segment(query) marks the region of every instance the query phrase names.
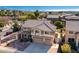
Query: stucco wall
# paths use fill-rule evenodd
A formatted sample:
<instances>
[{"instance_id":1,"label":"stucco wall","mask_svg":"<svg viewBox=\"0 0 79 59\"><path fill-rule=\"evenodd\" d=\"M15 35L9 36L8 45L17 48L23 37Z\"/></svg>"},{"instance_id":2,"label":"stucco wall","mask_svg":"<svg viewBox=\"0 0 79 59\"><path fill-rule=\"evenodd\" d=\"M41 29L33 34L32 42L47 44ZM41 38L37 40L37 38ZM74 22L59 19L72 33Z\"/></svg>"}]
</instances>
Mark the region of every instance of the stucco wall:
<instances>
[{"instance_id":1,"label":"stucco wall","mask_svg":"<svg viewBox=\"0 0 79 59\"><path fill-rule=\"evenodd\" d=\"M76 46L78 46L79 40L79 34L75 34L75 31L73 34L69 34L68 30L67 32L66 30L65 38L65 42L68 43L68 38L74 38L76 42Z\"/></svg>"},{"instance_id":2,"label":"stucco wall","mask_svg":"<svg viewBox=\"0 0 79 59\"><path fill-rule=\"evenodd\" d=\"M69 31L66 30L65 35L65 42L68 42L68 38L74 38L75 40L75 34L70 34Z\"/></svg>"}]
</instances>

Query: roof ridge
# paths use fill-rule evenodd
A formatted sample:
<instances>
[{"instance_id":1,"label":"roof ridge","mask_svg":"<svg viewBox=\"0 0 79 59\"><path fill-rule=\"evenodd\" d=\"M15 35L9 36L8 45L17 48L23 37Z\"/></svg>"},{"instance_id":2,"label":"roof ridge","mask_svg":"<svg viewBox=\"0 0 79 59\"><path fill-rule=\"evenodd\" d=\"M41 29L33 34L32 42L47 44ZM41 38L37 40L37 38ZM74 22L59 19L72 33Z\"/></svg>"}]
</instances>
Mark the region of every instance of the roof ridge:
<instances>
[{"instance_id":1,"label":"roof ridge","mask_svg":"<svg viewBox=\"0 0 79 59\"><path fill-rule=\"evenodd\" d=\"M47 24L44 22L43 22L49 29L53 31L52 28L49 27L48 24Z\"/></svg>"},{"instance_id":2,"label":"roof ridge","mask_svg":"<svg viewBox=\"0 0 79 59\"><path fill-rule=\"evenodd\" d=\"M44 23L41 23L35 26L33 27L36 27L42 25Z\"/></svg>"}]
</instances>

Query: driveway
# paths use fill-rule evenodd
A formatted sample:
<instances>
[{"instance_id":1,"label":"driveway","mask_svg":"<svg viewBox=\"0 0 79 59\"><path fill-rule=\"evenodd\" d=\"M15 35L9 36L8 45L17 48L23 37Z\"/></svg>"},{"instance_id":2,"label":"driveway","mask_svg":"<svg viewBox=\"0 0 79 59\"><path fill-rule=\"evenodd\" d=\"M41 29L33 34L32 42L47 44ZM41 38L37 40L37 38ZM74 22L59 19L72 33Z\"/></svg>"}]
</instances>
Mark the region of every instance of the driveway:
<instances>
[{"instance_id":1,"label":"driveway","mask_svg":"<svg viewBox=\"0 0 79 59\"><path fill-rule=\"evenodd\" d=\"M32 43L22 52L33 53L47 53L51 46L42 44L36 43Z\"/></svg>"},{"instance_id":2,"label":"driveway","mask_svg":"<svg viewBox=\"0 0 79 59\"><path fill-rule=\"evenodd\" d=\"M0 53L23 53L23 52L16 49L6 47L0 46Z\"/></svg>"}]
</instances>

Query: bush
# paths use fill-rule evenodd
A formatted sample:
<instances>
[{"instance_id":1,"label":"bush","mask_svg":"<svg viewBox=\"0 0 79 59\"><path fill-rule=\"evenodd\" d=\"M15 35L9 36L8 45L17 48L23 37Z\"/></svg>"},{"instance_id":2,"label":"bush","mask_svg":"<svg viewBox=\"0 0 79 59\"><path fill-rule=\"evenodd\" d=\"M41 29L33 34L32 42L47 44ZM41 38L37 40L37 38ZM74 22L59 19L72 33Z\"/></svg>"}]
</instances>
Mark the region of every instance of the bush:
<instances>
[{"instance_id":1,"label":"bush","mask_svg":"<svg viewBox=\"0 0 79 59\"><path fill-rule=\"evenodd\" d=\"M15 24L13 26L13 32L19 31L21 29L20 24L19 26L17 22L15 22Z\"/></svg>"},{"instance_id":2,"label":"bush","mask_svg":"<svg viewBox=\"0 0 79 59\"><path fill-rule=\"evenodd\" d=\"M2 22L0 22L0 27L4 27L4 23Z\"/></svg>"},{"instance_id":3,"label":"bush","mask_svg":"<svg viewBox=\"0 0 79 59\"><path fill-rule=\"evenodd\" d=\"M61 49L62 53L70 53L71 51L71 46L68 44L63 44L62 46L61 44Z\"/></svg>"},{"instance_id":4,"label":"bush","mask_svg":"<svg viewBox=\"0 0 79 59\"><path fill-rule=\"evenodd\" d=\"M57 29L63 28L63 24L62 21L55 21L54 23L57 27Z\"/></svg>"}]
</instances>

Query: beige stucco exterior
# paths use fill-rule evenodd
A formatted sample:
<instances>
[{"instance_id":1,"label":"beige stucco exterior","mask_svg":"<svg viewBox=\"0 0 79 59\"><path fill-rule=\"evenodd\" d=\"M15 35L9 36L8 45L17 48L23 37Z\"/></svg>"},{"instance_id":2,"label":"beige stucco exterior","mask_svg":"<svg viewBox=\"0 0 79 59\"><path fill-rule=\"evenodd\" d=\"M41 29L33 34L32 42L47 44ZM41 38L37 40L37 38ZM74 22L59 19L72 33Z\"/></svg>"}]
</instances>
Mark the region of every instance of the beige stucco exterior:
<instances>
[{"instance_id":1,"label":"beige stucco exterior","mask_svg":"<svg viewBox=\"0 0 79 59\"><path fill-rule=\"evenodd\" d=\"M52 45L54 42L54 37L52 35L52 37L40 36L32 36L34 42L43 44Z\"/></svg>"},{"instance_id":2,"label":"beige stucco exterior","mask_svg":"<svg viewBox=\"0 0 79 59\"><path fill-rule=\"evenodd\" d=\"M65 42L68 43L68 38L74 38L76 42L76 46L78 46L79 40L79 32L77 35L76 33L75 35L76 31L71 31L74 33L72 34L70 34L68 30L66 30L65 35Z\"/></svg>"},{"instance_id":3,"label":"beige stucco exterior","mask_svg":"<svg viewBox=\"0 0 79 59\"><path fill-rule=\"evenodd\" d=\"M41 34L41 32L42 30L37 29L33 29L34 31L32 33L32 37L34 42L45 44L50 45L52 45L54 42L55 37L55 33L51 31L47 31L48 33L49 34L45 34L45 30L43 34ZM35 30L38 30L39 32L40 33L35 33ZM52 34L51 35L51 33L52 33Z\"/></svg>"},{"instance_id":4,"label":"beige stucco exterior","mask_svg":"<svg viewBox=\"0 0 79 59\"><path fill-rule=\"evenodd\" d=\"M70 34L68 30L66 30L65 35L65 42L68 42L68 38L75 38L75 34Z\"/></svg>"},{"instance_id":5,"label":"beige stucco exterior","mask_svg":"<svg viewBox=\"0 0 79 59\"><path fill-rule=\"evenodd\" d=\"M38 43L44 44L51 45L54 43L55 35L55 33L50 31L46 31L49 33L47 34L45 34L45 31L43 31L44 33L41 32L42 30L34 28L35 29L29 29L32 30L31 33L33 41L33 42ZM24 34L28 34L25 32L21 32L20 30L20 34L22 34L26 35ZM37 30L40 32L38 33L34 32ZM25 31L28 29L23 29ZM21 35L22 39L24 36L22 38L22 35Z\"/></svg>"}]
</instances>

